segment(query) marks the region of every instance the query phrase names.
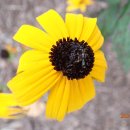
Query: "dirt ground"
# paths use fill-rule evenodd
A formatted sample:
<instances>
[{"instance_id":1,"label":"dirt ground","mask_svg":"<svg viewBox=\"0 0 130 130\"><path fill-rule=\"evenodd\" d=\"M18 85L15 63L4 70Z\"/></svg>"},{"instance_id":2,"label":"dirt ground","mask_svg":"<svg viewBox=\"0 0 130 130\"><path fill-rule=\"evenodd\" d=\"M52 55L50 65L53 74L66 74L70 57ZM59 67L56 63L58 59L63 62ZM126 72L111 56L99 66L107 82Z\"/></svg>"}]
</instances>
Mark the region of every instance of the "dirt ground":
<instances>
[{"instance_id":1,"label":"dirt ground","mask_svg":"<svg viewBox=\"0 0 130 130\"><path fill-rule=\"evenodd\" d=\"M46 119L44 112L37 117L31 117L27 116L22 119L14 120L0 120L0 130L130 130L130 118L121 118L122 114L130 114L130 73L125 74L121 66L117 60L115 52L112 51L112 44L111 40L107 40L104 45L104 49L108 63L109 68L107 72L106 82L102 84L97 83L96 89L97 93L96 97L92 101L85 105L83 109L73 113L67 116L63 122L58 122ZM10 44L14 46L19 52L12 56L12 60L4 60L0 59L0 83L4 86L9 79L15 74L17 65L18 63L18 59L23 51L23 48L17 43L12 40L13 35L19 27L23 24L31 24L39 27L38 23L36 22L35 17L39 15L45 11L51 8L55 9L60 13L64 15L65 9L65 0L0 0L0 49L4 48L6 45ZM100 8L99 6L95 9Z\"/></svg>"}]
</instances>

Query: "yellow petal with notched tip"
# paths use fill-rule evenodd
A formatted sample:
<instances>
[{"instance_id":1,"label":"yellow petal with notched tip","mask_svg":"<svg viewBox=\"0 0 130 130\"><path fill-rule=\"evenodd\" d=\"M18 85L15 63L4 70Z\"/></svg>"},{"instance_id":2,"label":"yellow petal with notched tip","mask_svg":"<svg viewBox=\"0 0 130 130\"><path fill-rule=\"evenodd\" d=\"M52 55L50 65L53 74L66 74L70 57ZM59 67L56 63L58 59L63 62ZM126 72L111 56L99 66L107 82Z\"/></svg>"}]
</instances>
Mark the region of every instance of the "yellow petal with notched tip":
<instances>
[{"instance_id":1,"label":"yellow petal with notched tip","mask_svg":"<svg viewBox=\"0 0 130 130\"><path fill-rule=\"evenodd\" d=\"M70 38L73 39L77 38L78 40L80 36L83 28L83 21L84 23L83 19L83 15L79 14L72 14L68 13L67 15L66 13L66 26L68 30Z\"/></svg>"},{"instance_id":2,"label":"yellow petal with notched tip","mask_svg":"<svg viewBox=\"0 0 130 130\"><path fill-rule=\"evenodd\" d=\"M83 79L76 80L72 80L71 82L70 95L68 109L68 113L81 109L86 103L95 97L95 93L94 84L91 77L89 75Z\"/></svg>"},{"instance_id":3,"label":"yellow petal with notched tip","mask_svg":"<svg viewBox=\"0 0 130 130\"><path fill-rule=\"evenodd\" d=\"M54 88L53 87L49 95L48 102L47 101L46 115L49 119L50 118L56 119L60 121L63 120L64 116L66 115L68 106L70 91L70 84L69 80L65 77L63 77L59 83L58 82Z\"/></svg>"},{"instance_id":4,"label":"yellow petal with notched tip","mask_svg":"<svg viewBox=\"0 0 130 130\"><path fill-rule=\"evenodd\" d=\"M40 66L45 67L52 65L51 64L51 62L49 60L49 53L45 53L41 51L34 50L30 50L26 52L25 52L21 57L20 59L18 68L17 73L21 73L20 72L28 70L33 68L34 67L42 65Z\"/></svg>"},{"instance_id":5,"label":"yellow petal with notched tip","mask_svg":"<svg viewBox=\"0 0 130 130\"><path fill-rule=\"evenodd\" d=\"M52 39L53 38L55 42L60 39L66 38L68 37L68 33L64 22L61 16L55 11L51 9L52 10L50 10L45 13L44 13L36 18L39 23L45 30L51 37L52 35Z\"/></svg>"},{"instance_id":6,"label":"yellow petal with notched tip","mask_svg":"<svg viewBox=\"0 0 130 130\"><path fill-rule=\"evenodd\" d=\"M39 29L33 26L29 25L22 25L15 35L14 35L13 39L20 43L25 45L31 48L44 51L45 52L49 52L50 49L53 44L51 39L46 33Z\"/></svg>"}]
</instances>

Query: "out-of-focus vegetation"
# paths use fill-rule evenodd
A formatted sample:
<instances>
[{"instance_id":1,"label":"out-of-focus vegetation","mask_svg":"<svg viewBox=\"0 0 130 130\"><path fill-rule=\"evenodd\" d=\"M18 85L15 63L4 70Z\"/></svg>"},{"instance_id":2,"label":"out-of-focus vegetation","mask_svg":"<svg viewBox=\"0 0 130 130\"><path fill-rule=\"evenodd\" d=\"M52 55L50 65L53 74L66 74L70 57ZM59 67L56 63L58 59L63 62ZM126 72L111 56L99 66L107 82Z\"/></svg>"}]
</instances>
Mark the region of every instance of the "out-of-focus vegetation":
<instances>
[{"instance_id":1,"label":"out-of-focus vegetation","mask_svg":"<svg viewBox=\"0 0 130 130\"><path fill-rule=\"evenodd\" d=\"M130 71L130 0L107 0L108 4L108 8L104 10L101 10L100 14L99 15L99 25L102 31L102 32L106 39L112 40L112 42L113 50L117 53L117 57L120 62L122 65L125 71L126 72Z\"/></svg>"}]
</instances>

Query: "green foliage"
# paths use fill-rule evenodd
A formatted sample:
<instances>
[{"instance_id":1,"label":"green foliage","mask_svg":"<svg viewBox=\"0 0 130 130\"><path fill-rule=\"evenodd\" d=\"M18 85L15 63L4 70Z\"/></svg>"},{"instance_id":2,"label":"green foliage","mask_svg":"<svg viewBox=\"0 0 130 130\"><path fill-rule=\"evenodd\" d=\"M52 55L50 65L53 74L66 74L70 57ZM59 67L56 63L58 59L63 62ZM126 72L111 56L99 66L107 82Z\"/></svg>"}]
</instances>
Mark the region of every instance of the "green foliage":
<instances>
[{"instance_id":1,"label":"green foliage","mask_svg":"<svg viewBox=\"0 0 130 130\"><path fill-rule=\"evenodd\" d=\"M129 70L130 70L130 3L129 6L128 5L126 9L125 7L125 11L121 18L119 20L117 24L117 26L114 33L113 33L112 37L113 43L113 47L114 49L117 53L118 58L121 63L122 63L124 68L126 72Z\"/></svg>"},{"instance_id":2,"label":"green foliage","mask_svg":"<svg viewBox=\"0 0 130 130\"><path fill-rule=\"evenodd\" d=\"M99 25L106 39L109 38L113 39L112 40L112 45L114 50L116 51L118 60L122 63L124 69L127 73L130 69L130 3L128 0L128 3L122 7L121 8L119 4L114 4L109 7L109 8L104 11L101 12L99 18ZM110 1L112 0L108 0Z\"/></svg>"},{"instance_id":3,"label":"green foliage","mask_svg":"<svg viewBox=\"0 0 130 130\"><path fill-rule=\"evenodd\" d=\"M117 15L119 15L118 12L118 7L116 6L111 6L113 7L108 7L110 8L106 10L101 12L100 16L99 17L99 23L98 21L101 30L102 30L103 33L105 37L107 37L111 35L113 31L113 27L114 29L119 16Z\"/></svg>"},{"instance_id":4,"label":"green foliage","mask_svg":"<svg viewBox=\"0 0 130 130\"><path fill-rule=\"evenodd\" d=\"M4 91L7 91L8 89L6 85L0 84L0 93Z\"/></svg>"},{"instance_id":5,"label":"green foliage","mask_svg":"<svg viewBox=\"0 0 130 130\"><path fill-rule=\"evenodd\" d=\"M120 3L121 0L107 0L109 4L113 4L112 5Z\"/></svg>"}]
</instances>

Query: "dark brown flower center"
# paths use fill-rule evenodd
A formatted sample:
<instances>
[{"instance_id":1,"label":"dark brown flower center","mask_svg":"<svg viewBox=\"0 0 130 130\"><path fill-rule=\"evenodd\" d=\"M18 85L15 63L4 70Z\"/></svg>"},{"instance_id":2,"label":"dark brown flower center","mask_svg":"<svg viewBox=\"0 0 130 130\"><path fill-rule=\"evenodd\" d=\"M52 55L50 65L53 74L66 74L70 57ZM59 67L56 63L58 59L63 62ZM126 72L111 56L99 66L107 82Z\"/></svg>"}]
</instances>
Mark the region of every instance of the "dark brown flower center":
<instances>
[{"instance_id":1,"label":"dark brown flower center","mask_svg":"<svg viewBox=\"0 0 130 130\"><path fill-rule=\"evenodd\" d=\"M68 77L68 79L79 79L83 78L89 74L93 67L94 63L94 54L92 48L86 43L88 42L83 41L79 42L76 37L74 40L73 40L69 38L66 39L64 38L56 42L56 43L57 44L52 46L49 58L50 58L50 61L54 67L54 69L58 71L62 71L63 75Z\"/></svg>"}]
</instances>

